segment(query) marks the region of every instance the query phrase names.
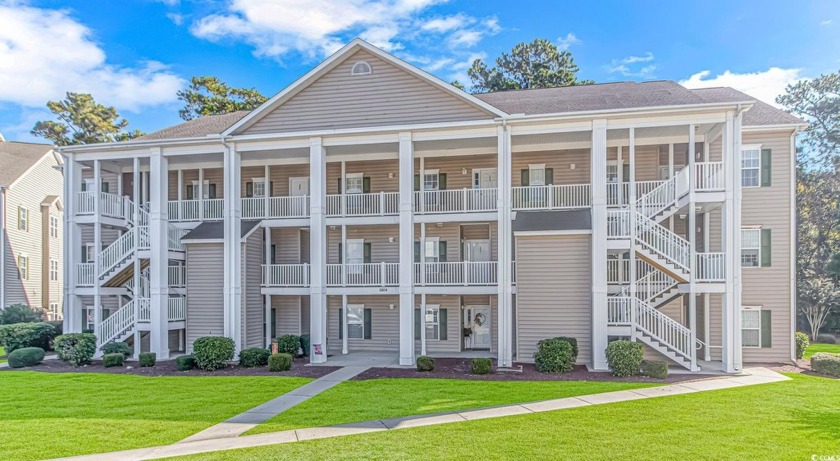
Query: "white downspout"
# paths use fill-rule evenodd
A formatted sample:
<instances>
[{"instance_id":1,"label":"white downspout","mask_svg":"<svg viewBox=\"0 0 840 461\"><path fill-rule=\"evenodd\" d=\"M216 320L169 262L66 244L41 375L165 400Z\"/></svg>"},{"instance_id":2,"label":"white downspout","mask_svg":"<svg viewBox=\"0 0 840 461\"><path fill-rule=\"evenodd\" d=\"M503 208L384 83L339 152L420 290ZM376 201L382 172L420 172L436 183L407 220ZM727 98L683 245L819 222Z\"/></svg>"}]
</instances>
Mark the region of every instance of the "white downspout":
<instances>
[{"instance_id":1,"label":"white downspout","mask_svg":"<svg viewBox=\"0 0 840 461\"><path fill-rule=\"evenodd\" d=\"M6 186L0 186L0 310L6 307L6 233Z\"/></svg>"}]
</instances>

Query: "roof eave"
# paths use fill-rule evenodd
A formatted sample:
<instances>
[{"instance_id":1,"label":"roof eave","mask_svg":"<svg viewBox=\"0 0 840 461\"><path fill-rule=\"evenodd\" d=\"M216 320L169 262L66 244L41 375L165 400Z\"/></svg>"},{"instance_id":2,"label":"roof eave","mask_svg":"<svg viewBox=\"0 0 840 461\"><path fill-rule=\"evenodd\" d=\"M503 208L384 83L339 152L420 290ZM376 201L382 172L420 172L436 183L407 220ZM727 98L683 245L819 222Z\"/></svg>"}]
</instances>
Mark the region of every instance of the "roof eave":
<instances>
[{"instance_id":1,"label":"roof eave","mask_svg":"<svg viewBox=\"0 0 840 461\"><path fill-rule=\"evenodd\" d=\"M68 153L87 152L89 151L144 147L155 147L169 145L200 144L210 141L221 141L222 137L216 134L199 137L167 138L143 140L134 140L128 141L77 145L56 147L57 151L63 154Z\"/></svg>"},{"instance_id":2,"label":"roof eave","mask_svg":"<svg viewBox=\"0 0 840 461\"><path fill-rule=\"evenodd\" d=\"M577 111L537 114L523 114L513 115L507 118L508 121L530 121L548 119L563 118L588 117L600 115L631 114L635 112L640 113L672 112L675 111L687 111L699 109L714 109L718 108L723 109L736 109L747 110L753 106L754 101L741 101L739 102L713 103L706 103L683 105L655 106L618 109L602 109L590 111Z\"/></svg>"}]
</instances>

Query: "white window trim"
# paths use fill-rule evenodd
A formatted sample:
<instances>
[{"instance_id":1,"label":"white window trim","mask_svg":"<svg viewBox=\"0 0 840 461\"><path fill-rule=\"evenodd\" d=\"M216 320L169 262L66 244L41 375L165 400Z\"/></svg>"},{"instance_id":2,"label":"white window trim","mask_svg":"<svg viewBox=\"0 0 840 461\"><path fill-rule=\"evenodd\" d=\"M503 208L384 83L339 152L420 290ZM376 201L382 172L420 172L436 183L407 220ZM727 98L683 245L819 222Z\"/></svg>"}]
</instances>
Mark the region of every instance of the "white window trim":
<instances>
[{"instance_id":1,"label":"white window trim","mask_svg":"<svg viewBox=\"0 0 840 461\"><path fill-rule=\"evenodd\" d=\"M422 181L422 187L424 191L440 191L440 174L439 169L427 169L423 171L423 175L421 179ZM427 176L435 176L435 188L427 188L426 185L427 184L426 179Z\"/></svg>"},{"instance_id":2,"label":"white window trim","mask_svg":"<svg viewBox=\"0 0 840 461\"><path fill-rule=\"evenodd\" d=\"M371 75L373 72L372 66L366 61L359 61L354 63L351 69L351 76L366 75ZM367 66L367 70L363 71L357 70L357 68L363 66L363 65Z\"/></svg>"},{"instance_id":3,"label":"white window trim","mask_svg":"<svg viewBox=\"0 0 840 461\"><path fill-rule=\"evenodd\" d=\"M252 179L252 194L253 198L265 198L267 187L266 180L265 182L265 177L256 177ZM263 192L261 195L257 195L257 184L262 184L263 188Z\"/></svg>"},{"instance_id":4,"label":"white window trim","mask_svg":"<svg viewBox=\"0 0 840 461\"><path fill-rule=\"evenodd\" d=\"M96 248L93 242L87 242L89 243L85 243L86 259L87 263L95 263L95 261L96 255L94 250L92 254L92 249Z\"/></svg>"},{"instance_id":5,"label":"white window trim","mask_svg":"<svg viewBox=\"0 0 840 461\"><path fill-rule=\"evenodd\" d=\"M19 253L17 259L19 280L29 280L30 273L30 269L29 260L28 254L24 253ZM25 268L25 271L21 271L22 268ZM26 264L21 264L22 260Z\"/></svg>"},{"instance_id":6,"label":"white window trim","mask_svg":"<svg viewBox=\"0 0 840 461\"><path fill-rule=\"evenodd\" d=\"M741 177L741 184L742 188L757 188L761 187L761 180L762 160L761 156L762 144L752 144L748 145L741 145L741 151L742 159L744 151L758 151L758 166L755 168L748 168L751 169L756 169L758 173L758 184L754 186L747 186L743 184L743 166L740 167L739 172L741 172L740 179Z\"/></svg>"},{"instance_id":7,"label":"white window trim","mask_svg":"<svg viewBox=\"0 0 840 461\"><path fill-rule=\"evenodd\" d=\"M426 304L425 309L423 313L426 317L424 320L425 328L426 341L440 341L440 305L434 304ZM429 322L428 317L427 311L430 310L436 311L437 322ZM437 330L438 334L436 338L429 336L429 327L437 325L438 329Z\"/></svg>"},{"instance_id":8,"label":"white window trim","mask_svg":"<svg viewBox=\"0 0 840 461\"><path fill-rule=\"evenodd\" d=\"M535 186L533 187L541 186L545 186L546 179L545 178L545 164L528 164L529 174L529 186ZM533 172L540 171L542 172L541 184L534 184L534 176Z\"/></svg>"},{"instance_id":9,"label":"white window trim","mask_svg":"<svg viewBox=\"0 0 840 461\"><path fill-rule=\"evenodd\" d=\"M19 204L18 209L18 229L25 232L29 232L29 209Z\"/></svg>"},{"instance_id":10,"label":"white window trim","mask_svg":"<svg viewBox=\"0 0 840 461\"><path fill-rule=\"evenodd\" d=\"M742 347L750 349L760 349L762 342L761 334L762 328L762 316L761 312L762 310L762 306L742 306L741 311L741 323ZM758 312L758 345L754 346L751 346L743 344L743 330L745 329L743 325L743 318L744 312ZM750 330L755 330L755 328L747 328Z\"/></svg>"},{"instance_id":11,"label":"white window trim","mask_svg":"<svg viewBox=\"0 0 840 461\"><path fill-rule=\"evenodd\" d=\"M345 173L345 180L343 183L343 189L342 193L348 195L353 195L360 194L364 193L364 173L361 172L357 173ZM350 183L350 179L357 180L359 181L359 192L352 192L348 191L348 187Z\"/></svg>"},{"instance_id":12,"label":"white window trim","mask_svg":"<svg viewBox=\"0 0 840 461\"><path fill-rule=\"evenodd\" d=\"M49 272L48 276L50 281L57 282L58 278L59 267L57 259L51 258L49 261ZM52 267L55 266L55 268Z\"/></svg>"},{"instance_id":13,"label":"white window trim","mask_svg":"<svg viewBox=\"0 0 840 461\"><path fill-rule=\"evenodd\" d=\"M347 340L358 340L363 341L365 338L365 331L364 314L365 304L347 304L346 309L344 322L347 324ZM349 313L352 309L359 309L361 312L361 337L358 338L350 337L350 330L348 321L349 317Z\"/></svg>"},{"instance_id":14,"label":"white window trim","mask_svg":"<svg viewBox=\"0 0 840 461\"><path fill-rule=\"evenodd\" d=\"M762 244L761 227L749 226L741 228L741 232L748 231L757 231L758 233L757 261L757 265L753 266L743 266L743 251L745 248L743 245L743 236L741 239L741 259L742 257L741 268L744 269L756 269L761 268ZM753 249L753 247L747 247L747 249Z\"/></svg>"},{"instance_id":15,"label":"white window trim","mask_svg":"<svg viewBox=\"0 0 840 461\"><path fill-rule=\"evenodd\" d=\"M204 179L203 182L204 188L198 188L199 180L193 180L191 181L193 188L193 197L189 197L188 200L198 200L200 199L209 200L209 186L210 184L209 179ZM195 192L199 191L198 194Z\"/></svg>"},{"instance_id":16,"label":"white window trim","mask_svg":"<svg viewBox=\"0 0 840 461\"><path fill-rule=\"evenodd\" d=\"M50 214L49 217L49 232L50 238L58 238L58 232L59 222L58 218L54 215Z\"/></svg>"}]
</instances>

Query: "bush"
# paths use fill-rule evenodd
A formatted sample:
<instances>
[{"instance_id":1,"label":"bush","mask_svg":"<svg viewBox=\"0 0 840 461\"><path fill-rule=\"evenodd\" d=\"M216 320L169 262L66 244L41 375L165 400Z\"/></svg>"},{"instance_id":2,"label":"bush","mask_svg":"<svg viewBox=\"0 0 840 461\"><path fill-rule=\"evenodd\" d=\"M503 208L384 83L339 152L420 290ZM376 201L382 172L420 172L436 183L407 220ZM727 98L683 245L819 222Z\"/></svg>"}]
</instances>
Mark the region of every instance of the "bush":
<instances>
[{"instance_id":1,"label":"bush","mask_svg":"<svg viewBox=\"0 0 840 461\"><path fill-rule=\"evenodd\" d=\"M140 367L154 367L156 363L156 353L150 352L146 352L139 355L139 363Z\"/></svg>"},{"instance_id":2,"label":"bush","mask_svg":"<svg viewBox=\"0 0 840 461\"><path fill-rule=\"evenodd\" d=\"M292 355L285 353L278 353L270 355L268 362L269 372L280 372L287 371L291 369L293 359Z\"/></svg>"},{"instance_id":3,"label":"bush","mask_svg":"<svg viewBox=\"0 0 840 461\"><path fill-rule=\"evenodd\" d=\"M811 367L814 372L831 376L840 377L840 354L826 353L822 352L820 353L815 353L811 358Z\"/></svg>"},{"instance_id":4,"label":"bush","mask_svg":"<svg viewBox=\"0 0 840 461\"><path fill-rule=\"evenodd\" d=\"M538 349L534 356L536 369L541 372L546 373L559 373L571 371L574 364L574 347L568 340L559 338L550 338L538 342Z\"/></svg>"},{"instance_id":5,"label":"bush","mask_svg":"<svg viewBox=\"0 0 840 461\"><path fill-rule=\"evenodd\" d=\"M572 337L556 337L552 339L554 339L567 341L572 347L573 357L573 361L574 363L577 359L579 351L577 339Z\"/></svg>"},{"instance_id":6,"label":"bush","mask_svg":"<svg viewBox=\"0 0 840 461\"><path fill-rule=\"evenodd\" d=\"M96 338L94 334L86 333L71 333L59 336L54 340L55 350L59 359L66 363L76 366L89 363L96 351Z\"/></svg>"},{"instance_id":7,"label":"bush","mask_svg":"<svg viewBox=\"0 0 840 461\"><path fill-rule=\"evenodd\" d=\"M482 375L490 373L492 368L492 364L491 359L487 358L473 358L471 364L471 370L472 374Z\"/></svg>"},{"instance_id":8,"label":"bush","mask_svg":"<svg viewBox=\"0 0 840 461\"><path fill-rule=\"evenodd\" d=\"M432 372L435 368L435 359L431 357L427 356L421 356L417 358L416 363L417 370L421 372Z\"/></svg>"},{"instance_id":9,"label":"bush","mask_svg":"<svg viewBox=\"0 0 840 461\"><path fill-rule=\"evenodd\" d=\"M614 376L621 377L626 377L633 376L639 373L644 352L642 344L626 340L619 340L610 342L606 350L606 357L608 365Z\"/></svg>"},{"instance_id":10,"label":"bush","mask_svg":"<svg viewBox=\"0 0 840 461\"><path fill-rule=\"evenodd\" d=\"M0 326L0 345L3 345L7 353L10 353L17 349L28 347L38 347L45 350L49 349L51 344L57 333L54 327L48 323L42 322L38 323L17 323Z\"/></svg>"},{"instance_id":11,"label":"bush","mask_svg":"<svg viewBox=\"0 0 840 461\"><path fill-rule=\"evenodd\" d=\"M802 359L805 351L808 347L810 345L809 341L809 337L807 333L801 332L795 332L795 341L796 359Z\"/></svg>"},{"instance_id":12,"label":"bush","mask_svg":"<svg viewBox=\"0 0 840 461\"><path fill-rule=\"evenodd\" d=\"M309 334L305 334L300 336L300 343L303 357L304 356L309 356L310 354L310 336Z\"/></svg>"},{"instance_id":13,"label":"bush","mask_svg":"<svg viewBox=\"0 0 840 461\"><path fill-rule=\"evenodd\" d=\"M103 364L106 368L111 367L123 366L126 357L123 353L119 352L114 352L110 353L106 353L103 357Z\"/></svg>"},{"instance_id":14,"label":"bush","mask_svg":"<svg viewBox=\"0 0 840 461\"><path fill-rule=\"evenodd\" d=\"M11 368L19 368L33 366L39 364L44 359L45 355L44 349L37 347L25 347L16 350L8 355L8 363Z\"/></svg>"},{"instance_id":15,"label":"bush","mask_svg":"<svg viewBox=\"0 0 840 461\"><path fill-rule=\"evenodd\" d=\"M292 355L293 357L299 355L299 351L301 347L301 341L299 336L293 335L284 335L277 339L279 353L286 353Z\"/></svg>"},{"instance_id":16,"label":"bush","mask_svg":"<svg viewBox=\"0 0 840 461\"><path fill-rule=\"evenodd\" d=\"M815 342L817 343L830 344L834 344L836 343L836 339L833 335L829 334L819 334Z\"/></svg>"},{"instance_id":17,"label":"bush","mask_svg":"<svg viewBox=\"0 0 840 461\"><path fill-rule=\"evenodd\" d=\"M660 379L665 379L668 375L668 364L666 361L652 360L642 360L640 367L640 373L644 376Z\"/></svg>"},{"instance_id":18,"label":"bush","mask_svg":"<svg viewBox=\"0 0 840 461\"><path fill-rule=\"evenodd\" d=\"M130 357L133 353L133 349L127 344L123 342L113 342L113 341L103 345L102 350L103 354L109 354L120 353L126 358Z\"/></svg>"},{"instance_id":19,"label":"bush","mask_svg":"<svg viewBox=\"0 0 840 461\"><path fill-rule=\"evenodd\" d=\"M63 334L63 321L59 320L55 320L57 321L50 321L46 322L53 326L55 330L55 336L59 336L59 335Z\"/></svg>"},{"instance_id":20,"label":"bush","mask_svg":"<svg viewBox=\"0 0 840 461\"><path fill-rule=\"evenodd\" d=\"M271 353L269 350L262 348L248 348L240 351L239 358L239 362L240 366L248 368L267 366Z\"/></svg>"},{"instance_id":21,"label":"bush","mask_svg":"<svg viewBox=\"0 0 840 461\"><path fill-rule=\"evenodd\" d=\"M22 304L14 304L0 310L0 325L3 325L19 323L32 323L45 321L44 309L31 308L30 306Z\"/></svg>"},{"instance_id":22,"label":"bush","mask_svg":"<svg viewBox=\"0 0 840 461\"><path fill-rule=\"evenodd\" d=\"M176 369L179 371L188 371L194 368L195 364L194 359L192 355L183 355L176 358Z\"/></svg>"},{"instance_id":23,"label":"bush","mask_svg":"<svg viewBox=\"0 0 840 461\"><path fill-rule=\"evenodd\" d=\"M193 344L193 356L196 366L201 369L209 371L224 368L227 362L233 360L235 349L235 344L232 338L211 336L198 337Z\"/></svg>"}]
</instances>

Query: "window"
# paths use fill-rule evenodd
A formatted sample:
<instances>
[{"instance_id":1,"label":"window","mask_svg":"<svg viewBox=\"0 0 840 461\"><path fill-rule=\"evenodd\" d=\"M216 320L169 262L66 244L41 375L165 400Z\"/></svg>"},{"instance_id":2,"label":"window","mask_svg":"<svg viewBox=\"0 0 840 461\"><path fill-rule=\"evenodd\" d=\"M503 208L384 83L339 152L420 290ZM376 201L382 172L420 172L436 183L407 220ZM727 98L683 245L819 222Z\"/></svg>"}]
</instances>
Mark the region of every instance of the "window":
<instances>
[{"instance_id":1,"label":"window","mask_svg":"<svg viewBox=\"0 0 840 461\"><path fill-rule=\"evenodd\" d=\"M19 277L23 280L29 280L29 274L28 257L24 255L19 255L18 258Z\"/></svg>"},{"instance_id":2,"label":"window","mask_svg":"<svg viewBox=\"0 0 840 461\"><path fill-rule=\"evenodd\" d=\"M351 75L368 75L372 74L372 68L370 64L364 61L360 61L355 63L352 67L351 71Z\"/></svg>"},{"instance_id":3,"label":"window","mask_svg":"<svg viewBox=\"0 0 840 461\"><path fill-rule=\"evenodd\" d=\"M532 186L544 186L546 183L545 164L541 164L539 165L529 165L529 184Z\"/></svg>"},{"instance_id":4,"label":"window","mask_svg":"<svg viewBox=\"0 0 840 461\"><path fill-rule=\"evenodd\" d=\"M347 320L348 339L365 339L364 316L364 305L348 305Z\"/></svg>"},{"instance_id":5,"label":"window","mask_svg":"<svg viewBox=\"0 0 840 461\"><path fill-rule=\"evenodd\" d=\"M363 193L364 181L363 173L351 173L346 175L346 181L345 194L359 194Z\"/></svg>"},{"instance_id":6,"label":"window","mask_svg":"<svg viewBox=\"0 0 840 461\"><path fill-rule=\"evenodd\" d=\"M85 260L82 262L87 263L91 263L95 262L95 247L93 243L87 243L84 248L85 252L84 253Z\"/></svg>"},{"instance_id":7,"label":"window","mask_svg":"<svg viewBox=\"0 0 840 461\"><path fill-rule=\"evenodd\" d=\"M266 196L266 185L265 178L261 177L262 178L254 178L251 186L252 190L250 192L246 191L246 196L250 197L261 198Z\"/></svg>"},{"instance_id":8,"label":"window","mask_svg":"<svg viewBox=\"0 0 840 461\"><path fill-rule=\"evenodd\" d=\"M760 267L761 259L761 229L756 228L754 229L741 229L741 253L742 267Z\"/></svg>"},{"instance_id":9,"label":"window","mask_svg":"<svg viewBox=\"0 0 840 461\"><path fill-rule=\"evenodd\" d=\"M60 320L62 316L58 306L59 306L57 302L51 302L50 304L49 302L49 307L50 319L53 320Z\"/></svg>"},{"instance_id":10,"label":"window","mask_svg":"<svg viewBox=\"0 0 840 461\"><path fill-rule=\"evenodd\" d=\"M742 310L742 343L743 347L761 347L762 343L761 338L761 316L762 311L758 308L750 308L744 307Z\"/></svg>"},{"instance_id":11,"label":"window","mask_svg":"<svg viewBox=\"0 0 840 461\"><path fill-rule=\"evenodd\" d=\"M53 238L58 238L58 219L56 216L50 215L49 220L49 225L50 237Z\"/></svg>"},{"instance_id":12,"label":"window","mask_svg":"<svg viewBox=\"0 0 840 461\"><path fill-rule=\"evenodd\" d=\"M188 199L196 200L199 199L199 194L198 181L194 180L192 183L192 187L188 189ZM210 187L209 180L204 180L202 189L203 199L207 199L212 198L210 195Z\"/></svg>"},{"instance_id":13,"label":"window","mask_svg":"<svg viewBox=\"0 0 840 461\"><path fill-rule=\"evenodd\" d=\"M346 255L347 259L346 262L348 266L348 274L362 274L364 270L364 266L363 265L365 261L364 254L364 239L347 239L347 246Z\"/></svg>"},{"instance_id":14,"label":"window","mask_svg":"<svg viewBox=\"0 0 840 461\"><path fill-rule=\"evenodd\" d=\"M440 340L440 309L438 305L426 305L425 321L426 327L426 338L430 340Z\"/></svg>"},{"instance_id":15,"label":"window","mask_svg":"<svg viewBox=\"0 0 840 461\"><path fill-rule=\"evenodd\" d=\"M440 187L440 183L439 170L425 170L423 177L423 191L437 191Z\"/></svg>"},{"instance_id":16,"label":"window","mask_svg":"<svg viewBox=\"0 0 840 461\"><path fill-rule=\"evenodd\" d=\"M50 259L49 264L49 277L50 281L58 281L58 261L54 259Z\"/></svg>"},{"instance_id":17,"label":"window","mask_svg":"<svg viewBox=\"0 0 840 461\"><path fill-rule=\"evenodd\" d=\"M659 166L658 171L658 179L661 180L665 180L670 179L670 167L666 165L662 165L664 166Z\"/></svg>"},{"instance_id":18,"label":"window","mask_svg":"<svg viewBox=\"0 0 840 461\"><path fill-rule=\"evenodd\" d=\"M743 146L742 151L742 187L760 187L761 175L760 171L761 167L761 146Z\"/></svg>"},{"instance_id":19,"label":"window","mask_svg":"<svg viewBox=\"0 0 840 461\"><path fill-rule=\"evenodd\" d=\"M29 219L28 209L27 209L19 205L18 210L18 229L24 231L28 231L29 229L28 225Z\"/></svg>"}]
</instances>

